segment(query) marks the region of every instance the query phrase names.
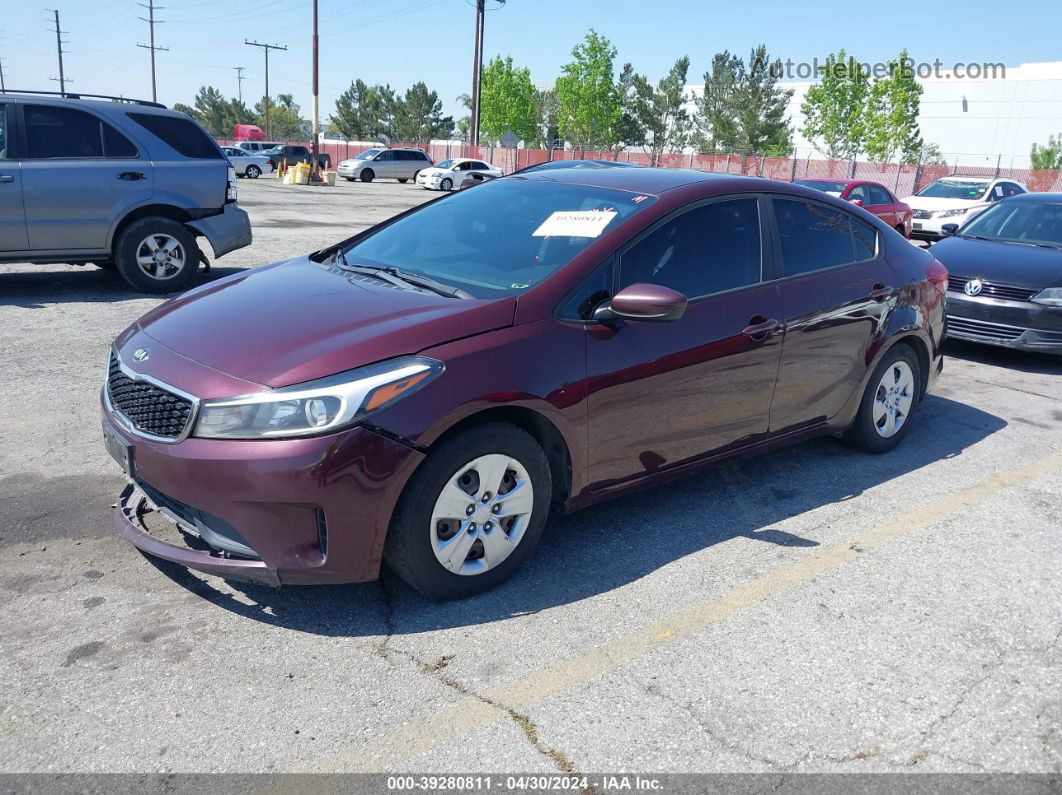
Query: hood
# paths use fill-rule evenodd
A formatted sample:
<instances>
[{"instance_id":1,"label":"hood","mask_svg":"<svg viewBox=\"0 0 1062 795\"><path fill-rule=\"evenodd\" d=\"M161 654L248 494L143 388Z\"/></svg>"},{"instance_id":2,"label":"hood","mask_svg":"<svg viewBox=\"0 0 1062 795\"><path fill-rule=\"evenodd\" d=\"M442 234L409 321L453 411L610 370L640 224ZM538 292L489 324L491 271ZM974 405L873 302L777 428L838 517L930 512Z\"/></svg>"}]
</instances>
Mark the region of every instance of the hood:
<instances>
[{"instance_id":1,"label":"hood","mask_svg":"<svg viewBox=\"0 0 1062 795\"><path fill-rule=\"evenodd\" d=\"M1039 289L1054 286L1062 286L1062 250L1021 244L1015 244L955 237L949 237L933 245L930 251L951 273L968 278L978 277L987 281Z\"/></svg>"},{"instance_id":2,"label":"hood","mask_svg":"<svg viewBox=\"0 0 1062 795\"><path fill-rule=\"evenodd\" d=\"M987 203L981 200L956 199L933 197L910 196L901 200L913 209L919 209L933 211L952 209L967 209Z\"/></svg>"},{"instance_id":3,"label":"hood","mask_svg":"<svg viewBox=\"0 0 1062 795\"><path fill-rule=\"evenodd\" d=\"M391 287L374 279L317 264L305 256L272 265L251 269L197 288L157 307L139 320L137 325L153 339L175 352L227 374L273 388L315 379L400 355L418 353L426 348L513 324L516 298L489 301L452 298Z\"/></svg>"}]
</instances>

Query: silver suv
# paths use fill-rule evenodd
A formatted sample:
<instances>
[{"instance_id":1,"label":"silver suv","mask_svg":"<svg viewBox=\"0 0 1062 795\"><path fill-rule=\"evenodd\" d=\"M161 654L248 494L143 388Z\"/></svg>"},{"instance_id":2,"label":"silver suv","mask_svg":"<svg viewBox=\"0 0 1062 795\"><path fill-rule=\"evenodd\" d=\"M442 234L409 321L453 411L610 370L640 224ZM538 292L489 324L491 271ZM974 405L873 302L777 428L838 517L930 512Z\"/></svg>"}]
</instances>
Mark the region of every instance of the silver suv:
<instances>
[{"instance_id":1,"label":"silver suv","mask_svg":"<svg viewBox=\"0 0 1062 795\"><path fill-rule=\"evenodd\" d=\"M187 289L204 259L196 239L205 236L217 258L251 243L249 216L236 205L236 175L215 141L191 118L157 103L82 95L8 90L0 96L0 262L93 264L114 269L135 288L149 293L165 293Z\"/></svg>"},{"instance_id":2,"label":"silver suv","mask_svg":"<svg viewBox=\"0 0 1062 795\"><path fill-rule=\"evenodd\" d=\"M415 179L419 171L432 166L432 162L426 153L419 149L398 147L370 149L340 163L335 173L349 181L359 179L364 182L370 182L378 178L393 178L402 183Z\"/></svg>"}]
</instances>

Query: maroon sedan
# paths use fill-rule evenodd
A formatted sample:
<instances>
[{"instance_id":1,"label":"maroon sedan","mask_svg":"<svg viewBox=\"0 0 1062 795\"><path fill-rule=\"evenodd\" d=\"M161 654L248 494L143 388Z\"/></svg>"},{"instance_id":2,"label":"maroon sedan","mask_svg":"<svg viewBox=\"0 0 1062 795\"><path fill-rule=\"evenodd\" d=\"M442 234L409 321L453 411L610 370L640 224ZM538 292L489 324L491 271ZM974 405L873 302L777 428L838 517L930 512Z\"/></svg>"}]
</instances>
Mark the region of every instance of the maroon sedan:
<instances>
[{"instance_id":1,"label":"maroon sedan","mask_svg":"<svg viewBox=\"0 0 1062 795\"><path fill-rule=\"evenodd\" d=\"M797 180L793 183L828 193L862 207L907 238L911 237L913 212L910 206L896 198L890 190L878 182L850 179L828 179L808 178Z\"/></svg>"},{"instance_id":2,"label":"maroon sedan","mask_svg":"<svg viewBox=\"0 0 1062 795\"><path fill-rule=\"evenodd\" d=\"M157 307L124 332L114 344L102 400L105 443L131 479L117 506L116 527L142 551L205 572L269 585L373 580L384 561L415 588L437 599L471 595L507 579L534 550L551 509L572 510L730 458L832 433L872 452L890 451L909 432L918 405L940 370L947 273L930 253L908 245L892 228L856 206L807 188L766 180L663 169L571 169L496 180L413 209L325 250L217 280Z\"/></svg>"}]
</instances>

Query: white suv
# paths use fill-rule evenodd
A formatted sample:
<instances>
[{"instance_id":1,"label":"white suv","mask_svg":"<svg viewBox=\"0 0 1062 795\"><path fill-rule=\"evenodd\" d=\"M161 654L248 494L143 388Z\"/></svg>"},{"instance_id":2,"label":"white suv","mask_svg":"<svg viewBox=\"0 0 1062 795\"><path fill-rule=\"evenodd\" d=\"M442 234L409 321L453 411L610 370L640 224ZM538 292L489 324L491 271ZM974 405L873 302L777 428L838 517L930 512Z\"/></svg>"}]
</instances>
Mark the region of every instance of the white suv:
<instances>
[{"instance_id":1,"label":"white suv","mask_svg":"<svg viewBox=\"0 0 1062 795\"><path fill-rule=\"evenodd\" d=\"M1006 178L953 175L933 181L916 194L901 200L913 209L912 238L933 241L938 240L943 236L941 228L944 224L953 223L961 225L994 203L1010 196L1027 193L1028 189L1019 182Z\"/></svg>"},{"instance_id":2,"label":"white suv","mask_svg":"<svg viewBox=\"0 0 1062 795\"><path fill-rule=\"evenodd\" d=\"M378 178L392 178L404 183L410 180L416 180L417 175L421 170L432 166L432 161L424 151L413 148L389 148L385 149L370 149L340 163L337 169L337 174L349 181L359 179L364 182L370 182Z\"/></svg>"}]
</instances>

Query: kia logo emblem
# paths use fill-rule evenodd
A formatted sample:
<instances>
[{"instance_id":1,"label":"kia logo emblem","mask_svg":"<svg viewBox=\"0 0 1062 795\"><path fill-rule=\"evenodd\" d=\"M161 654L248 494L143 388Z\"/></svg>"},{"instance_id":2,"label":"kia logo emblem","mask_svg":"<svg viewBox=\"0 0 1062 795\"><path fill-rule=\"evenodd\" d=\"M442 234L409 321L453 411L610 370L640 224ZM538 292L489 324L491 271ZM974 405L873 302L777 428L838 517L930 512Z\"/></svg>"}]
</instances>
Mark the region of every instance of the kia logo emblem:
<instances>
[{"instance_id":1,"label":"kia logo emblem","mask_svg":"<svg viewBox=\"0 0 1062 795\"><path fill-rule=\"evenodd\" d=\"M976 296L981 293L984 285L983 282L980 278L976 278L969 281L965 284L964 290L967 295Z\"/></svg>"},{"instance_id":2,"label":"kia logo emblem","mask_svg":"<svg viewBox=\"0 0 1062 795\"><path fill-rule=\"evenodd\" d=\"M139 348L134 351L133 356L134 359L139 362L143 362L149 358L149 350L145 348Z\"/></svg>"}]
</instances>

